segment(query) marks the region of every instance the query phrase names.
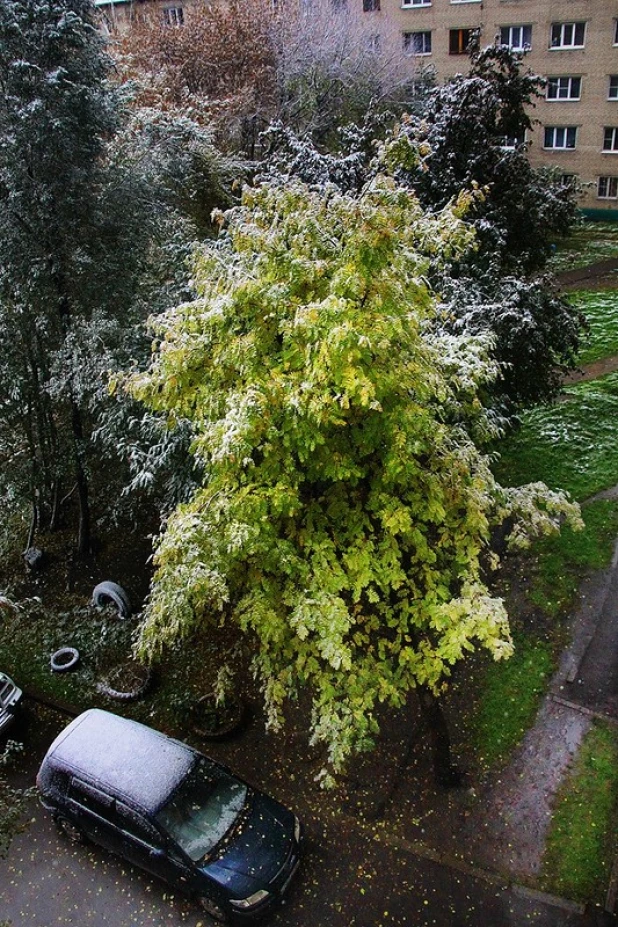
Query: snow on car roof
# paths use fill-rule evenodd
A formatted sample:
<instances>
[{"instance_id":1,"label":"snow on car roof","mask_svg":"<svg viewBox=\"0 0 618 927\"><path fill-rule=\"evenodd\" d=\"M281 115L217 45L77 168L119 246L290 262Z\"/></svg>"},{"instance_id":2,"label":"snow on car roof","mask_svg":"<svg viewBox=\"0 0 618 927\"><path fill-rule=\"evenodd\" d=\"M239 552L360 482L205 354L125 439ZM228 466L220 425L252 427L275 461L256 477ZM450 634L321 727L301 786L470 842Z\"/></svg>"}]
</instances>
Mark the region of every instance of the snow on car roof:
<instances>
[{"instance_id":1,"label":"snow on car roof","mask_svg":"<svg viewBox=\"0 0 618 927\"><path fill-rule=\"evenodd\" d=\"M55 740L48 751L47 758L52 757L54 763L77 775L86 777L99 788L124 799L151 813L157 811L184 777L195 762L196 754L191 748L144 725L99 709L90 709L75 719Z\"/></svg>"}]
</instances>

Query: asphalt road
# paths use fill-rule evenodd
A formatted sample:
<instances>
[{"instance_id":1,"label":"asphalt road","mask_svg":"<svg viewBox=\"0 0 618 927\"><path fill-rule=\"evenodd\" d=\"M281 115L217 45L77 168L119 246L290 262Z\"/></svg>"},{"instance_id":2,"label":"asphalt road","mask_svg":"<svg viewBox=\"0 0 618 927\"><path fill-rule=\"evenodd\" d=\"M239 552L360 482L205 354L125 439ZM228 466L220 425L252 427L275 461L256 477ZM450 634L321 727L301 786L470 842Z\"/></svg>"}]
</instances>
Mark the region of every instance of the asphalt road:
<instances>
[{"instance_id":1,"label":"asphalt road","mask_svg":"<svg viewBox=\"0 0 618 927\"><path fill-rule=\"evenodd\" d=\"M352 821L342 816L329 825L316 821L307 822L309 836L305 863L285 905L268 921L275 927L394 927L398 925L448 927L485 924L489 927L520 927L523 923L546 927L578 927L584 923L581 914L553 906L522 892L419 856L386 841L369 840ZM0 921L6 919L16 927L210 927L210 918L194 909L192 903L156 881L96 847L74 847L57 833L46 811L34 801L31 824L13 841L8 858L0 861ZM41 715L29 709L30 718L23 735L27 748L11 778L20 784L31 783L47 746L68 719L47 710Z\"/></svg>"}]
</instances>

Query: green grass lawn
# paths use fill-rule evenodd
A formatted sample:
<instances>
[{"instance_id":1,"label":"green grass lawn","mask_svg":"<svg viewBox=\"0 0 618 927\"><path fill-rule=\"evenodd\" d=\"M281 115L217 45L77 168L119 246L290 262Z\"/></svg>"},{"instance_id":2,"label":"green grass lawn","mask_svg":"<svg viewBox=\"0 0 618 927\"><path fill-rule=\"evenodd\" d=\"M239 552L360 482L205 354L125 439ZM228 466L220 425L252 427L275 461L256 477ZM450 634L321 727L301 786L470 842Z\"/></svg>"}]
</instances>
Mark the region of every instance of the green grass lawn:
<instances>
[{"instance_id":1,"label":"green grass lawn","mask_svg":"<svg viewBox=\"0 0 618 927\"><path fill-rule=\"evenodd\" d=\"M602 500L586 505L583 511L585 529L578 533L566 528L558 535L537 542L522 564L526 580L526 596L537 611L536 632L531 634L529 622L517 614L510 615L514 631L515 653L505 662L485 662L475 682L478 698L478 706L471 724L472 738L478 760L483 768L490 768L504 761L518 744L533 720L555 666L557 656L564 645L565 625L562 620L576 604L579 587L584 576L591 570L604 568L610 563L618 530L618 501Z\"/></svg>"},{"instance_id":2,"label":"green grass lawn","mask_svg":"<svg viewBox=\"0 0 618 927\"><path fill-rule=\"evenodd\" d=\"M584 291L571 295L570 302L584 314L590 325L590 329L578 358L578 364L585 365L609 357L618 355L618 292L614 290L598 291Z\"/></svg>"},{"instance_id":3,"label":"green grass lawn","mask_svg":"<svg viewBox=\"0 0 618 927\"><path fill-rule=\"evenodd\" d=\"M618 531L618 501L598 500L584 507L582 512L585 523L584 531L575 531L565 526L559 535L543 539L536 544L533 552L536 560L531 571L531 580L528 596L531 602L552 619L556 619L568 613L576 604L579 587L584 576L588 571L602 569L608 566L611 560Z\"/></svg>"},{"instance_id":4,"label":"green grass lawn","mask_svg":"<svg viewBox=\"0 0 618 927\"><path fill-rule=\"evenodd\" d=\"M63 613L42 606L32 600L17 612L4 611L0 625L0 667L27 690L45 698L66 703L80 711L95 706L122 713L165 730L178 731L185 725L188 710L199 696L209 691L220 665L222 649L204 643L200 650L200 661L187 660L180 651L171 651L155 670L154 682L146 698L133 702L118 702L98 692L97 684L109 668L130 659L135 622L119 620L114 613L89 607L76 607ZM80 653L80 663L72 671L58 673L51 670L50 657L59 647L74 646Z\"/></svg>"},{"instance_id":5,"label":"green grass lawn","mask_svg":"<svg viewBox=\"0 0 618 927\"><path fill-rule=\"evenodd\" d=\"M599 379L579 384L568 389L569 400L555 405L534 409L524 415L522 427L496 447L501 456L495 467L496 476L505 485L516 485L541 480L554 489L564 489L580 502L602 490L618 484L618 374L614 373Z\"/></svg>"},{"instance_id":6,"label":"green grass lawn","mask_svg":"<svg viewBox=\"0 0 618 927\"><path fill-rule=\"evenodd\" d=\"M616 851L616 814L618 810L618 730L598 723L589 732L580 748L573 769L557 795L543 863L542 884L544 889L576 900L602 903L608 886L613 857Z\"/></svg>"},{"instance_id":7,"label":"green grass lawn","mask_svg":"<svg viewBox=\"0 0 618 927\"><path fill-rule=\"evenodd\" d=\"M515 652L508 661L487 662L475 683L480 694L479 705L471 726L471 735L478 761L482 768L492 768L507 758L518 744L532 723L554 667L553 647L546 640L533 640L520 636L515 638Z\"/></svg>"},{"instance_id":8,"label":"green grass lawn","mask_svg":"<svg viewBox=\"0 0 618 927\"><path fill-rule=\"evenodd\" d=\"M575 228L569 237L557 243L555 253L550 262L550 269L556 273L581 267L600 261L618 256L618 224L586 221L582 223Z\"/></svg>"}]
</instances>

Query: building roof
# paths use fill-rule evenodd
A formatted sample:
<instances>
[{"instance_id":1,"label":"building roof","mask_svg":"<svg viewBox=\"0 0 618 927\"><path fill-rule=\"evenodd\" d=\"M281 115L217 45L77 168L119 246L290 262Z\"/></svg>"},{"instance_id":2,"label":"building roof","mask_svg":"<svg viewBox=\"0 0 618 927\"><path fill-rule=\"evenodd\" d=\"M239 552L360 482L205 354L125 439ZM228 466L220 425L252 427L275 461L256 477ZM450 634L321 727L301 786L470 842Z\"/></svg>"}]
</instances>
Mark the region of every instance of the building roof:
<instances>
[{"instance_id":1,"label":"building roof","mask_svg":"<svg viewBox=\"0 0 618 927\"><path fill-rule=\"evenodd\" d=\"M54 763L79 776L87 777L94 785L150 813L156 812L165 802L196 761L196 754L190 747L142 724L98 709L90 709L79 716L58 736L49 749L47 756L53 758Z\"/></svg>"}]
</instances>

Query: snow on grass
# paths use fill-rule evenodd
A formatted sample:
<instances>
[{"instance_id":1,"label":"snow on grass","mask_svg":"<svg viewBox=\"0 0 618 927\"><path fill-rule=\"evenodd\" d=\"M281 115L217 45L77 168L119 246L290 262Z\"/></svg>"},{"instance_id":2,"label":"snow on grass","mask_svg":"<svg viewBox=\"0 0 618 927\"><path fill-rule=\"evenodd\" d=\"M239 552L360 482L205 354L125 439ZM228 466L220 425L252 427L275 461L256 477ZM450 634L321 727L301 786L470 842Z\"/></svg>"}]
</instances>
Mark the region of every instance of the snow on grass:
<instances>
[{"instance_id":1,"label":"snow on grass","mask_svg":"<svg viewBox=\"0 0 618 927\"><path fill-rule=\"evenodd\" d=\"M570 302L584 314L590 324L590 330L584 341L582 349L578 357L578 362L581 366L609 357L618 355L618 291L608 290L597 292L581 291L570 296Z\"/></svg>"},{"instance_id":2,"label":"snow on grass","mask_svg":"<svg viewBox=\"0 0 618 927\"><path fill-rule=\"evenodd\" d=\"M618 484L618 373L613 373L605 377L571 387L567 391L568 400L555 405L536 408L525 414L521 428L498 445L497 449L501 457L495 468L498 479L506 485L516 485L541 480L553 489L568 490L574 498L581 501L602 490Z\"/></svg>"},{"instance_id":3,"label":"snow on grass","mask_svg":"<svg viewBox=\"0 0 618 927\"><path fill-rule=\"evenodd\" d=\"M556 251L550 262L550 269L556 273L580 268L594 263L612 258L618 258L618 225L614 223L586 222L575 228L566 240L558 243Z\"/></svg>"}]
</instances>

